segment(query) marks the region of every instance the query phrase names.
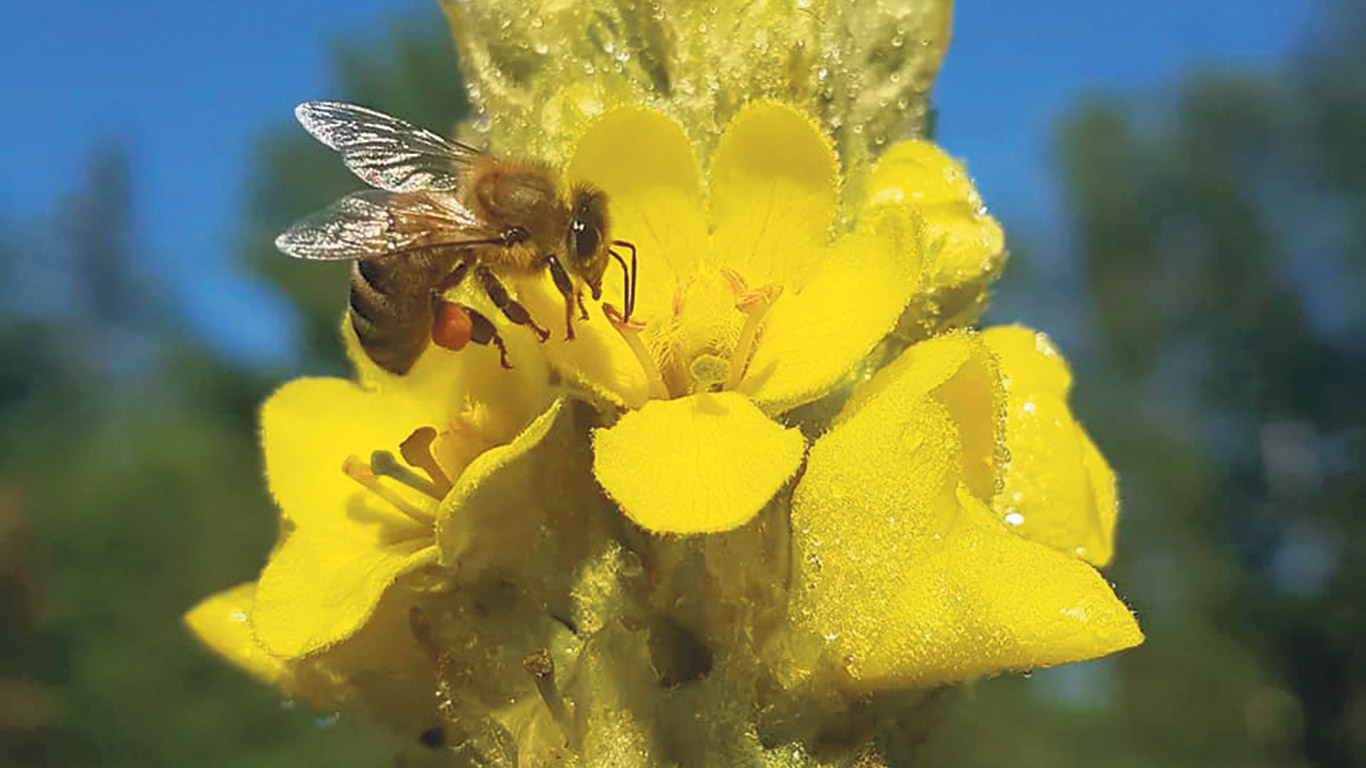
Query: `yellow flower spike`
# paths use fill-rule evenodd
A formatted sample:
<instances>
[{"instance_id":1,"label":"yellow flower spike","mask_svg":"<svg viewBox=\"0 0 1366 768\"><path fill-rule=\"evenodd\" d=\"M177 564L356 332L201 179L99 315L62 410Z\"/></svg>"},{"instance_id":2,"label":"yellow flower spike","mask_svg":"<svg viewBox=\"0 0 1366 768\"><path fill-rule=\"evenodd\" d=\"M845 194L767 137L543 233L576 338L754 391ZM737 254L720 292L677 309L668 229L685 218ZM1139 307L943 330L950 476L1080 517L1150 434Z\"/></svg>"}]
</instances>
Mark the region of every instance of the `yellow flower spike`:
<instances>
[{"instance_id":1,"label":"yellow flower spike","mask_svg":"<svg viewBox=\"0 0 1366 768\"><path fill-rule=\"evenodd\" d=\"M907 206L884 206L872 215L858 233L847 236L826 249L803 288L785 293L765 316L762 334L737 390L752 397L769 414L778 414L820 397L838 383L890 332L920 284L919 243L911 233L918 233L918 215Z\"/></svg>"},{"instance_id":2,"label":"yellow flower spike","mask_svg":"<svg viewBox=\"0 0 1366 768\"><path fill-rule=\"evenodd\" d=\"M1042 334L1018 326L989 329L980 336L1000 360L1008 398L1005 443L1011 459L1003 472L1003 487L991 504L997 515L1020 534L1103 568L1110 561L1118 509L1113 472L1065 404L1072 377L1066 364L1050 340Z\"/></svg>"},{"instance_id":3,"label":"yellow flower spike","mask_svg":"<svg viewBox=\"0 0 1366 768\"><path fill-rule=\"evenodd\" d=\"M839 168L831 145L810 119L791 107L762 101L743 110L729 123L712 159L710 192L712 196L713 254L723 265L739 271L753 286L775 281L794 285L804 277L828 240L837 212Z\"/></svg>"},{"instance_id":4,"label":"yellow flower spike","mask_svg":"<svg viewBox=\"0 0 1366 768\"><path fill-rule=\"evenodd\" d=\"M594 432L594 474L608 494L634 522L653 532L691 534L731 530L748 522L794 473L801 463L805 445L799 431L778 426L742 395L725 392L648 403L643 409L624 415L616 425Z\"/></svg>"}]
</instances>

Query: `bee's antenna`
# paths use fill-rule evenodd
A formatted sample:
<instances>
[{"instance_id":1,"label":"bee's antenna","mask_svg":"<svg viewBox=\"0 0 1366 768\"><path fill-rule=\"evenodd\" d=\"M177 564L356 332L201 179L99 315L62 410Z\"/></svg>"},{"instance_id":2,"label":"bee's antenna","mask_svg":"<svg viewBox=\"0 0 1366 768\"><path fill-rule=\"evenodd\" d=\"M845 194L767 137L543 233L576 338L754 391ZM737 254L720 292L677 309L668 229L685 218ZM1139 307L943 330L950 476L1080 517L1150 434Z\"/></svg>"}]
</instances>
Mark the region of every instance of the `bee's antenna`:
<instances>
[{"instance_id":1,"label":"bee's antenna","mask_svg":"<svg viewBox=\"0 0 1366 768\"><path fill-rule=\"evenodd\" d=\"M615 240L612 245L630 249L632 256L630 268L628 269L623 258L618 254L612 251L608 251L622 266L624 273L624 291L625 311L624 318L629 320L633 312L636 298L637 260L637 253L636 248L632 243L621 240Z\"/></svg>"}]
</instances>

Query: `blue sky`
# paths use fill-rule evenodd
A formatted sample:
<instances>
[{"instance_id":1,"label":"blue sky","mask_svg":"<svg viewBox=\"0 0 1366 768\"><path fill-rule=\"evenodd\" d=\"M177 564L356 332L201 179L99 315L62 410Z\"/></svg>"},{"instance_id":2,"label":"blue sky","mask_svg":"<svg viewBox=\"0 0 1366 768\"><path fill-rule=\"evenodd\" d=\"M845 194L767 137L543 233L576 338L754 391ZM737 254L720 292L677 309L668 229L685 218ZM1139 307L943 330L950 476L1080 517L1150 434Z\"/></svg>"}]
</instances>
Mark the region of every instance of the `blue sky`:
<instances>
[{"instance_id":1,"label":"blue sky","mask_svg":"<svg viewBox=\"0 0 1366 768\"><path fill-rule=\"evenodd\" d=\"M225 352L266 362L288 357L288 311L265 290L233 272L233 251L254 140L266 126L287 120L295 102L331 95L327 64L333 43L383 37L395 15L438 17L434 0L351 0L347 2L242 0L230 3L86 0L81 3L9 2L0 7L0 27L9 32L0 53L0 101L9 107L0 127L6 170L0 192L0 221L34 226L50 215L54 201L79 184L89 147L108 137L124 139L133 150L144 266L162 275L181 302L187 323ZM1019 2L960 2L953 45L937 90L941 142L968 163L990 205L1009 222L1045 235L1059 231L1061 215L1050 163L1050 132L1057 117L1087 93L1103 90L1151 95L1174 83L1182 72L1198 66L1232 66L1270 71L1303 38L1313 3L1282 0L1152 0L1143 4L1050 0Z\"/></svg>"}]
</instances>

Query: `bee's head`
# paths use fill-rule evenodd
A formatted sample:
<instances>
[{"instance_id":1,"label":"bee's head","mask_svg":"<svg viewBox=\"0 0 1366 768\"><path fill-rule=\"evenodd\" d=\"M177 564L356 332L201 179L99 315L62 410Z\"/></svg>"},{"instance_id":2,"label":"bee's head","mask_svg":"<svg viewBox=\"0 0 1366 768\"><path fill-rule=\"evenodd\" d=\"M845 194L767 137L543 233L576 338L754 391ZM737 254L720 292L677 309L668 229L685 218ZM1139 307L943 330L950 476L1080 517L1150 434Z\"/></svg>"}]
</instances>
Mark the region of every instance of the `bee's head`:
<instances>
[{"instance_id":1,"label":"bee's head","mask_svg":"<svg viewBox=\"0 0 1366 768\"><path fill-rule=\"evenodd\" d=\"M575 185L571 197L571 213L566 245L567 269L582 278L590 288L594 301L601 298L603 276L609 263L608 218L608 202L605 193L588 185Z\"/></svg>"}]
</instances>

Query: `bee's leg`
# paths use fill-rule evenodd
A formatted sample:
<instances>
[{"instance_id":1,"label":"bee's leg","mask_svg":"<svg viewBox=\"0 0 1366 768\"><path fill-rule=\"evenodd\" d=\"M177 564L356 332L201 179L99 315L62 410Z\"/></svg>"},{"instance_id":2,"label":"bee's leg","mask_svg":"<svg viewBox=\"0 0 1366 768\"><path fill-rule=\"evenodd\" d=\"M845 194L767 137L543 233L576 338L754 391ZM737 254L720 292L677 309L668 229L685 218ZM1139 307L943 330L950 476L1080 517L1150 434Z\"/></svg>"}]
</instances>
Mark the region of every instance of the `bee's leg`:
<instances>
[{"instance_id":1,"label":"bee's leg","mask_svg":"<svg viewBox=\"0 0 1366 768\"><path fill-rule=\"evenodd\" d=\"M491 343L499 350L501 367L511 370L513 367L508 360L506 347L492 322L472 308L460 305L469 316L471 323L470 340L481 345L487 345Z\"/></svg>"},{"instance_id":2,"label":"bee's leg","mask_svg":"<svg viewBox=\"0 0 1366 768\"><path fill-rule=\"evenodd\" d=\"M511 298L506 289L488 267L478 267L475 272L484 290L491 300L512 323L520 325L528 325L538 335L540 342L545 342L550 335L548 331L537 324L523 305Z\"/></svg>"},{"instance_id":3,"label":"bee's leg","mask_svg":"<svg viewBox=\"0 0 1366 768\"><path fill-rule=\"evenodd\" d=\"M575 293L575 297L580 313L580 319L585 320L591 319L589 313L585 306L583 298L583 293L581 289Z\"/></svg>"},{"instance_id":4,"label":"bee's leg","mask_svg":"<svg viewBox=\"0 0 1366 768\"><path fill-rule=\"evenodd\" d=\"M565 306L566 338L570 340L575 338L572 321L573 311L573 298L575 294L573 283L570 277L560 262L554 254L546 256L546 263L555 285L564 298ZM583 319L588 319L588 315L584 312Z\"/></svg>"},{"instance_id":5,"label":"bee's leg","mask_svg":"<svg viewBox=\"0 0 1366 768\"><path fill-rule=\"evenodd\" d=\"M438 281L433 287L434 296L438 298L447 291L456 287L463 281L468 272L471 262L467 260L462 260L448 273Z\"/></svg>"}]
</instances>

